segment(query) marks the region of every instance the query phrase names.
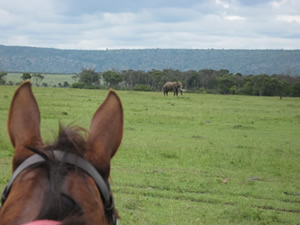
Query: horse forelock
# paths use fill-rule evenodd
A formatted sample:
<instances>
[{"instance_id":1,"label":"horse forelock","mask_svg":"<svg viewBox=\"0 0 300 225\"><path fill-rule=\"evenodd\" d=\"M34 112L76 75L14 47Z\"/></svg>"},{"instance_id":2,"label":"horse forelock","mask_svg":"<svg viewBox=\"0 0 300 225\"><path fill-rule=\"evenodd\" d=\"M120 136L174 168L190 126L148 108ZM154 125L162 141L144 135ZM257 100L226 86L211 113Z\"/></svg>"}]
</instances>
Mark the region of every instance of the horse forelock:
<instances>
[{"instance_id":1,"label":"horse forelock","mask_svg":"<svg viewBox=\"0 0 300 225\"><path fill-rule=\"evenodd\" d=\"M32 146L28 146L29 149L37 154L41 155L45 160L44 164L35 166L32 168L40 168L46 171L48 181L48 185L41 209L36 219L41 220L49 219L55 221L64 221L67 217L67 221L73 221L72 223L66 222L61 224L72 224L75 222L82 221L78 224L84 224L81 216L83 213L81 206L70 196L63 193L64 186L68 175L70 171L74 170L74 166L69 165L63 162L57 161L54 158L52 151L57 150L67 152L83 157L83 155L86 150L86 140L85 136L87 132L83 128L75 126L66 126L60 125L59 133L55 142L41 149ZM85 173L77 171L77 175L81 176ZM78 219L71 219L75 217Z\"/></svg>"},{"instance_id":2,"label":"horse forelock","mask_svg":"<svg viewBox=\"0 0 300 225\"><path fill-rule=\"evenodd\" d=\"M65 127L61 123L59 127L59 132L58 136L56 140L53 144L48 145L45 149L46 151L57 150L68 152L81 156L82 158L86 149L86 139L88 131L83 128L78 126L74 126L70 125Z\"/></svg>"}]
</instances>

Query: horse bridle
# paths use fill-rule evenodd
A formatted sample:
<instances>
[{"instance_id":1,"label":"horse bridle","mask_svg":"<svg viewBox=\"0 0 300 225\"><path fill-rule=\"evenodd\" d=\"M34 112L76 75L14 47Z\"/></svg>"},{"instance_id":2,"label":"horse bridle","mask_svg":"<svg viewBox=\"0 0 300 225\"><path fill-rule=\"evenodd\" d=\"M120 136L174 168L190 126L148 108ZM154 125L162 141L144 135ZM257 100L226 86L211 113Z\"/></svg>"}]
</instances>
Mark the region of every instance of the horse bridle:
<instances>
[{"instance_id":1,"label":"horse bridle","mask_svg":"<svg viewBox=\"0 0 300 225\"><path fill-rule=\"evenodd\" d=\"M92 177L96 184L100 193L103 203L106 215L110 224L114 225L117 224L117 220L114 214L114 210L115 208L113 198L110 189L110 185L106 183L102 177L91 163L79 156L74 154L65 152L58 150L54 150L53 153L55 160L69 164L79 168L86 172L88 175ZM1 202L2 206L6 200L9 194L12 185L14 181L21 172L26 169L34 165L47 161L43 157L38 154L34 154L22 162L14 172L11 177L9 181L2 194Z\"/></svg>"}]
</instances>

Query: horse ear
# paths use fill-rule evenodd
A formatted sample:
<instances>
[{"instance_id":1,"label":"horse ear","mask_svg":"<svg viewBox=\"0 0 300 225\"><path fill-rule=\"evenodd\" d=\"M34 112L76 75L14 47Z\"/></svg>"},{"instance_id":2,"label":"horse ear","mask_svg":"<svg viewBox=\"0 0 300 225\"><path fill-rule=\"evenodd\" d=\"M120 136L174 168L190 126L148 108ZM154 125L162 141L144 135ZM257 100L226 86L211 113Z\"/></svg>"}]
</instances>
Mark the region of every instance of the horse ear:
<instances>
[{"instance_id":1,"label":"horse ear","mask_svg":"<svg viewBox=\"0 0 300 225\"><path fill-rule=\"evenodd\" d=\"M112 90L110 90L105 100L95 113L91 122L88 139L88 145L89 151L87 151L85 155L90 162L99 170L103 173L103 176L108 177L110 168L110 161L116 152L120 145L123 135L123 112L122 105L120 99L116 93Z\"/></svg>"},{"instance_id":2,"label":"horse ear","mask_svg":"<svg viewBox=\"0 0 300 225\"><path fill-rule=\"evenodd\" d=\"M39 110L38 105L32 92L30 80L22 83L16 91L12 100L9 113L8 122L8 131L11 142L15 149L13 161L13 171L17 168L19 164L23 162L25 159L33 154L33 153L25 148L28 146L42 146L42 141L40 135L40 114Z\"/></svg>"}]
</instances>

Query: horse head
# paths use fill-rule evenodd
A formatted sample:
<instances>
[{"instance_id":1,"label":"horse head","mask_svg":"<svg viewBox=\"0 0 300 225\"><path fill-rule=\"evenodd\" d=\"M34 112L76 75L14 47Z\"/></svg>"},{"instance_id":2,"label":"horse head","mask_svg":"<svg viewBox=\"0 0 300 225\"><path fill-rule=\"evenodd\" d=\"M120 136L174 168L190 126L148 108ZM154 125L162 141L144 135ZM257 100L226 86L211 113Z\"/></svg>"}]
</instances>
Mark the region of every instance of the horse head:
<instances>
[{"instance_id":1,"label":"horse head","mask_svg":"<svg viewBox=\"0 0 300 225\"><path fill-rule=\"evenodd\" d=\"M111 89L102 104L96 111L93 117L88 131L82 128L73 126L64 127L61 125L57 140L49 145L45 145L42 140L40 130L40 113L38 105L31 88L31 83L28 81L21 84L15 93L11 103L8 120L8 132L14 151L12 166L13 174L2 196L2 205L0 211L0 225L24 224L39 220L51 220L58 224L115 224L118 214L115 208L109 184L110 162L120 146L123 134L123 113L121 101L116 93Z\"/></svg>"}]
</instances>

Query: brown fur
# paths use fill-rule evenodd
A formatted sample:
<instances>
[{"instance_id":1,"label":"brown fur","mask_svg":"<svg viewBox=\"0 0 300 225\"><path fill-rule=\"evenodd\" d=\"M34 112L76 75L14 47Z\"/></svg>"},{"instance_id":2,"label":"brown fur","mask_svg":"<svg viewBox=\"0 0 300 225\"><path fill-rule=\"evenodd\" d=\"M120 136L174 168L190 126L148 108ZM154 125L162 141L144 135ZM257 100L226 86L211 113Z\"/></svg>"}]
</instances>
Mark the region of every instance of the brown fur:
<instances>
[{"instance_id":1,"label":"brown fur","mask_svg":"<svg viewBox=\"0 0 300 225\"><path fill-rule=\"evenodd\" d=\"M17 177L12 186L7 199L0 209L0 225L16 225L27 223L39 219L49 219L62 221L63 225L72 224L80 224L99 225L108 223L100 194L96 185L92 178L82 171L73 167L68 166L63 163L58 164L51 159L51 150L69 151L82 157L87 160L99 171L107 183L110 171L110 161L116 152L121 142L123 134L123 112L120 99L114 91L110 90L107 97L101 106L97 109L91 122L89 131L74 126L65 128L61 126L58 138L56 142L47 146L43 144L40 133L40 114L38 106L31 89L31 83L27 81L21 84L15 93L11 104L8 121L8 131L11 142L15 149L13 160L13 171L26 159L35 152L47 159L45 164L26 169Z\"/></svg>"}]
</instances>

